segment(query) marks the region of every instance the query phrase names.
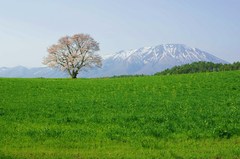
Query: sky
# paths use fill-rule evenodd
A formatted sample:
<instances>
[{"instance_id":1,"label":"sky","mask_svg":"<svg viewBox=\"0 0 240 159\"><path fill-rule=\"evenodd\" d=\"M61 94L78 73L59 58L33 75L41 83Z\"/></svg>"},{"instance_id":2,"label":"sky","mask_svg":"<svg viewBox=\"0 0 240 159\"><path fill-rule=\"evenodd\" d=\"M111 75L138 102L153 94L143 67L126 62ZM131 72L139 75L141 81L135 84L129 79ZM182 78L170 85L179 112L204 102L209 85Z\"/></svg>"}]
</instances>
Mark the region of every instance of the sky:
<instances>
[{"instance_id":1,"label":"sky","mask_svg":"<svg viewBox=\"0 0 240 159\"><path fill-rule=\"evenodd\" d=\"M98 53L104 57L115 53L121 50L137 49L141 47L158 45L163 44L184 44L190 47L195 47L210 53L229 62L240 61L240 0L40 0L0 0L0 67L12 67L20 65L28 67L36 67L43 66L42 61L44 56L47 56L47 48L53 44L57 43L58 39L66 35L72 35L78 33L90 34L100 45L100 50Z\"/></svg>"}]
</instances>

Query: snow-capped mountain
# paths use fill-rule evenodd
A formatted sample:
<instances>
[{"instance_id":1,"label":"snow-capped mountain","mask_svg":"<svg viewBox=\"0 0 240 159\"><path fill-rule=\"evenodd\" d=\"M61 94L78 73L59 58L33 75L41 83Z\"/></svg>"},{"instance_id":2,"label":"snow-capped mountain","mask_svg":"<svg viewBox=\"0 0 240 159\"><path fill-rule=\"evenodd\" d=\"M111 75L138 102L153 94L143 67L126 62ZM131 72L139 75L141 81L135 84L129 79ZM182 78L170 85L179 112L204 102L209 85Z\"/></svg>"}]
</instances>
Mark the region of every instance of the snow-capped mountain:
<instances>
[{"instance_id":1,"label":"snow-capped mountain","mask_svg":"<svg viewBox=\"0 0 240 159\"><path fill-rule=\"evenodd\" d=\"M95 69L88 72L80 72L79 76L84 77L102 77L118 75L148 74L149 75L163 70L178 65L200 61L207 61L217 63L227 63L227 62L212 55L211 54L196 48L192 48L185 45L179 44L168 44L164 45L160 45L152 47L145 47L137 49L126 51L121 51L107 58L103 62L103 69ZM0 77L68 77L68 75L59 71L48 68L40 67L42 68L33 68L29 69L21 66L20 67L10 68L5 68L7 67L0 68Z\"/></svg>"},{"instance_id":2,"label":"snow-capped mountain","mask_svg":"<svg viewBox=\"0 0 240 159\"><path fill-rule=\"evenodd\" d=\"M181 65L198 61L207 61L217 63L227 63L227 62L197 48L191 48L185 45L179 44L168 44L164 45L160 45L152 47L145 47L137 49L126 51L121 51L110 57L104 60L104 63L102 71L100 71L98 75L101 76L124 75L139 74L152 74L177 65Z\"/></svg>"}]
</instances>

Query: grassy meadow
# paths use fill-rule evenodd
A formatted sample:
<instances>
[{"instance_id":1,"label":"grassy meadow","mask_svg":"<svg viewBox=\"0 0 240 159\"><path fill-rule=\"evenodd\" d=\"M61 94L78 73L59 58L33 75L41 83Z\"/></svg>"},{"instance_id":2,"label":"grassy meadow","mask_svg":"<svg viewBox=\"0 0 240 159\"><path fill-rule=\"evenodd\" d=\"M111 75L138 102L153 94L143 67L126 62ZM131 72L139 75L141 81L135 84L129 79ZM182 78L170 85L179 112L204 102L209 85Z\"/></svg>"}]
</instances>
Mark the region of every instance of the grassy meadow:
<instances>
[{"instance_id":1,"label":"grassy meadow","mask_svg":"<svg viewBox=\"0 0 240 159\"><path fill-rule=\"evenodd\" d=\"M240 71L228 71L230 72L202 73L183 75L134 77L122 78L76 79L18 79L0 78L0 159L23 159L27 158L42 159L49 159L112 158L211 158L215 159L226 158L240 158Z\"/></svg>"}]
</instances>

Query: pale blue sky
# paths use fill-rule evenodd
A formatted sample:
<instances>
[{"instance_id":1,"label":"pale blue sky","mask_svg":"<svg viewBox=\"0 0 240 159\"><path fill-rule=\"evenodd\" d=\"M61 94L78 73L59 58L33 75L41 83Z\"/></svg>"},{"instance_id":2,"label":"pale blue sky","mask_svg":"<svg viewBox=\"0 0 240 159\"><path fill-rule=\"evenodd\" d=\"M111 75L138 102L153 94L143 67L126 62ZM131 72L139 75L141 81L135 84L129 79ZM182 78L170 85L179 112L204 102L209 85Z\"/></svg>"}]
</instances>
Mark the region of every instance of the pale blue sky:
<instances>
[{"instance_id":1,"label":"pale blue sky","mask_svg":"<svg viewBox=\"0 0 240 159\"><path fill-rule=\"evenodd\" d=\"M104 55L114 53L120 50L125 50L139 48L145 46L153 46L161 44L174 43L178 43L185 44L191 47L197 47L214 55L230 62L236 61L240 61L240 0L37 0L0 0L0 67L21 65L30 67L41 66L42 58L47 55L47 47L57 42L60 37L77 33L87 33L100 43L100 54Z\"/></svg>"}]
</instances>

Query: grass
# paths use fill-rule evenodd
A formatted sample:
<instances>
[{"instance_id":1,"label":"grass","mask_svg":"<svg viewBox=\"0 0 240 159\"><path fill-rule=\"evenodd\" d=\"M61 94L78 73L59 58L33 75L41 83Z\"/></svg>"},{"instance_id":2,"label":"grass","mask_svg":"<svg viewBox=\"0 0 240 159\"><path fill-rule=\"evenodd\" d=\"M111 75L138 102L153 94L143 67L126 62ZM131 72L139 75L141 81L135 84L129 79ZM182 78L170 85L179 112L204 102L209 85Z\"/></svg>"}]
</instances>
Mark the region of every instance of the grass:
<instances>
[{"instance_id":1,"label":"grass","mask_svg":"<svg viewBox=\"0 0 240 159\"><path fill-rule=\"evenodd\" d=\"M69 79L8 79L4 78L0 79L0 158L6 159L43 158L113 158L234 158L240 158L240 71L229 71L231 72L208 73L166 76L155 76L120 78L82 79L73 80Z\"/></svg>"}]
</instances>

